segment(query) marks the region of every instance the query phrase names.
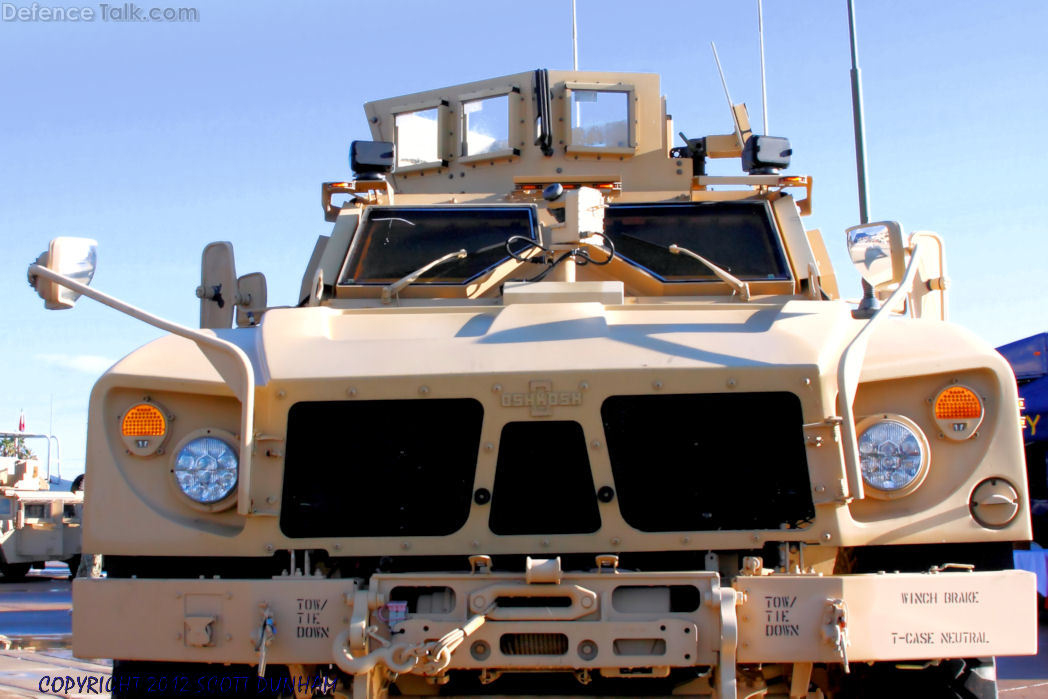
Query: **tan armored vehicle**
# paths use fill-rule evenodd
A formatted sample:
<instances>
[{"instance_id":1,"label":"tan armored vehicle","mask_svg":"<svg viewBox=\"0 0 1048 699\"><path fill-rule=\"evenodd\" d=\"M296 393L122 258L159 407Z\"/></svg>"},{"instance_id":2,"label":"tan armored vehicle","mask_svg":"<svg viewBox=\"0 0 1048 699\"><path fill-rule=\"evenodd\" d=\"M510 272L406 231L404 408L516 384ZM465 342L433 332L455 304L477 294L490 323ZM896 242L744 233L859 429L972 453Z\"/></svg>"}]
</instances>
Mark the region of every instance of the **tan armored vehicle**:
<instances>
[{"instance_id":1,"label":"tan armored vehicle","mask_svg":"<svg viewBox=\"0 0 1048 699\"><path fill-rule=\"evenodd\" d=\"M994 655L1035 652L1035 577L1010 568L1012 542L1031 537L1015 382L1005 361L980 339L948 322L942 241L886 221L848 230L850 253L884 304L873 318L857 318L841 296L819 232L805 228L813 181L782 173L791 153L787 140L752 134L743 106L734 107L734 132L673 144L674 130L655 75L540 70L369 103L365 108L374 141L353 144L353 180L322 185L324 212L335 228L316 244L296 307L268 308L260 275L236 276L229 244L209 245L203 260L200 331L162 320L84 286L94 264L91 241L60 239L29 273L51 306L69 306L80 293L172 333L128 355L98 381L90 401L85 549L104 555L108 577L74 582L74 654L114 658L114 695L241 692L365 697L444 694L782 696L994 696ZM707 158L739 158L744 168L735 176L706 175Z\"/></svg>"},{"instance_id":2,"label":"tan armored vehicle","mask_svg":"<svg viewBox=\"0 0 1048 699\"><path fill-rule=\"evenodd\" d=\"M45 464L35 457L0 456L0 574L7 580L24 578L31 567L43 568L47 561L59 560L67 563L74 574L80 562L83 500L82 478L75 482L72 492L51 489L52 484L60 482L60 473L52 474L51 445L58 447L57 439L50 435L15 432L0 432L1 438L45 440L47 456Z\"/></svg>"}]
</instances>

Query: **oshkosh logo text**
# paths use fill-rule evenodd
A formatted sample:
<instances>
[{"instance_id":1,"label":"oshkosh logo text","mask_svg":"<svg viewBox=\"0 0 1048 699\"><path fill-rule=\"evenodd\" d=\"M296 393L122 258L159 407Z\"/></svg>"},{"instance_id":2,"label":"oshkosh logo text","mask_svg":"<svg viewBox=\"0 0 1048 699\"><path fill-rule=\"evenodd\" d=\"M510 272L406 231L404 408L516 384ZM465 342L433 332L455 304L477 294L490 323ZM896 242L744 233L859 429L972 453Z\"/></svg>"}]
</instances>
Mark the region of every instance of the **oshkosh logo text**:
<instances>
[{"instance_id":1,"label":"oshkosh logo text","mask_svg":"<svg viewBox=\"0 0 1048 699\"><path fill-rule=\"evenodd\" d=\"M506 392L501 397L501 403L503 407L529 407L532 416L538 417L551 415L553 406L576 406L582 404L582 393L578 391L554 391L551 381L540 380L529 382L529 391L525 393L518 393Z\"/></svg>"}]
</instances>

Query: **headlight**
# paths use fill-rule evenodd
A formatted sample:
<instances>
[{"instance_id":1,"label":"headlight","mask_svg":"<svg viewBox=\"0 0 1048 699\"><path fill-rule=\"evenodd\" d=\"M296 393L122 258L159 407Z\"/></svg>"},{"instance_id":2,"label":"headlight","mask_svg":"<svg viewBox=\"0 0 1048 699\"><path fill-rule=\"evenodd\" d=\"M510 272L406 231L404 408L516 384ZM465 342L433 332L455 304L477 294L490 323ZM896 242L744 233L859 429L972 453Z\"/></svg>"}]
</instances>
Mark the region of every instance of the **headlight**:
<instances>
[{"instance_id":1,"label":"headlight","mask_svg":"<svg viewBox=\"0 0 1048 699\"><path fill-rule=\"evenodd\" d=\"M234 447L226 440L214 435L217 430L206 430L204 436L197 436L184 443L176 454L174 465L174 477L179 490L194 502L203 505L214 505L226 499L233 494L238 478L238 458Z\"/></svg>"},{"instance_id":2,"label":"headlight","mask_svg":"<svg viewBox=\"0 0 1048 699\"><path fill-rule=\"evenodd\" d=\"M872 495L890 498L908 494L917 488L927 474L930 450L927 440L921 430L912 420L898 415L881 415L864 419L856 426L859 433L859 450L862 478L873 490Z\"/></svg>"}]
</instances>

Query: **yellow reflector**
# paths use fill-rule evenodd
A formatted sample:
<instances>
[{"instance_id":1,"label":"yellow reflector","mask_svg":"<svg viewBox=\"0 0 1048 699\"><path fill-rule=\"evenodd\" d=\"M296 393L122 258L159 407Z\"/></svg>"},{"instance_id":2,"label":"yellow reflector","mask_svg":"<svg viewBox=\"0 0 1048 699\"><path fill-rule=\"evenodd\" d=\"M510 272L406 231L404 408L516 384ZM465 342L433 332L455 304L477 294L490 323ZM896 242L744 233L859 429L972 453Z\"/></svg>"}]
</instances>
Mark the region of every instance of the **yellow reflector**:
<instances>
[{"instance_id":1,"label":"yellow reflector","mask_svg":"<svg viewBox=\"0 0 1048 699\"><path fill-rule=\"evenodd\" d=\"M969 388L962 386L954 386L941 391L935 402L935 418L940 419L978 419L982 414L982 405L977 395Z\"/></svg>"},{"instance_id":2,"label":"yellow reflector","mask_svg":"<svg viewBox=\"0 0 1048 699\"><path fill-rule=\"evenodd\" d=\"M129 409L122 420L122 436L163 436L166 432L166 421L162 413L156 406L149 404L138 404Z\"/></svg>"}]
</instances>

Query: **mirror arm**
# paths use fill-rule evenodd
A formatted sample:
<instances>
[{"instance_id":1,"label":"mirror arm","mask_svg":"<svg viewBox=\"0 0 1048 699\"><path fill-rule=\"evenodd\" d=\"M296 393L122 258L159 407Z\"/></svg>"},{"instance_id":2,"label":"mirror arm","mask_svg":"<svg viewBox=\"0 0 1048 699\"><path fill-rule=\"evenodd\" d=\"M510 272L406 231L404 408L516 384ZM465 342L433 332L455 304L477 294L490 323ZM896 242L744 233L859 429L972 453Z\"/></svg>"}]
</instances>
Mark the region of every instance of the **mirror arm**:
<instances>
[{"instance_id":1,"label":"mirror arm","mask_svg":"<svg viewBox=\"0 0 1048 699\"><path fill-rule=\"evenodd\" d=\"M237 509L239 514L246 515L251 513L250 489L251 457L253 446L253 424L255 376L250 360L241 348L232 343L209 334L163 319L82 284L38 264L32 264L29 269L30 277L39 276L93 299L117 311L167 332L194 341L231 389L241 404L240 435L240 449Z\"/></svg>"},{"instance_id":2,"label":"mirror arm","mask_svg":"<svg viewBox=\"0 0 1048 699\"><path fill-rule=\"evenodd\" d=\"M903 300L907 298L918 270L920 258L920 242L913 247L909 263L901 282L888 299L865 324L841 355L837 370L838 396L838 411L841 418L842 444L848 490L844 498L860 500L865 498L864 483L862 479L854 412L854 401L869 340L874 329Z\"/></svg>"}]
</instances>

